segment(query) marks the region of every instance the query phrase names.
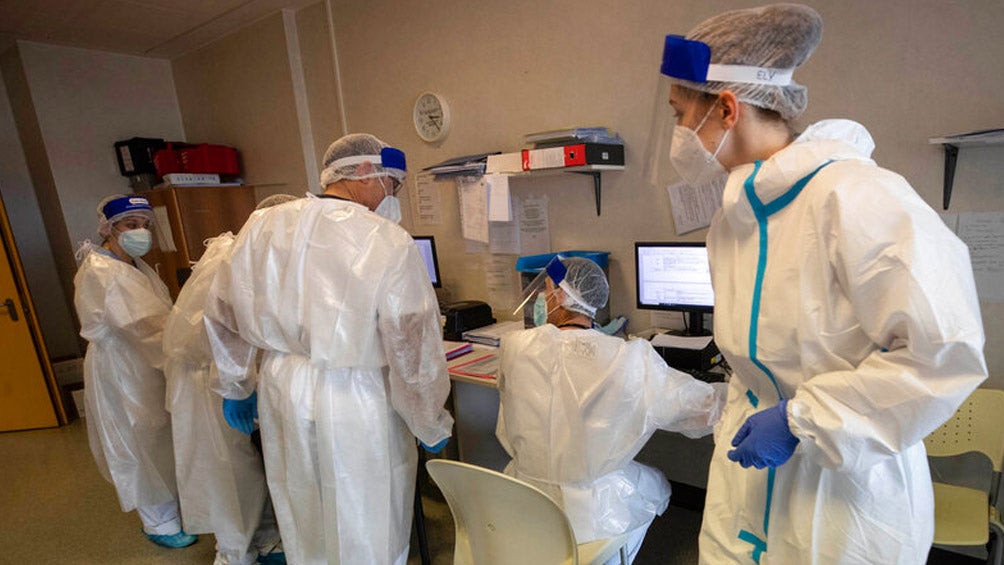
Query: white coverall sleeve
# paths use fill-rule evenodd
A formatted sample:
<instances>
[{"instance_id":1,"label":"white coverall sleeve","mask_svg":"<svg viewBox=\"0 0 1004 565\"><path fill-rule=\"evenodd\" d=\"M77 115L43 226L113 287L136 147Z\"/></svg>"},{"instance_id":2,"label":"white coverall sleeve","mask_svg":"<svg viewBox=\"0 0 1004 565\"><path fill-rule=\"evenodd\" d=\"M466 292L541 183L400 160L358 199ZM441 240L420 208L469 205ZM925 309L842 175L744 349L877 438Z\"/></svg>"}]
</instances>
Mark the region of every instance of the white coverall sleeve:
<instances>
[{"instance_id":1,"label":"white coverall sleeve","mask_svg":"<svg viewBox=\"0 0 1004 565\"><path fill-rule=\"evenodd\" d=\"M206 301L204 313L204 320L215 364L217 369L210 385L215 392L228 399L239 400L247 399L255 390L257 375L254 364L256 357L257 349L241 337L232 301L233 277L230 257L223 261L213 279Z\"/></svg>"},{"instance_id":2,"label":"white coverall sleeve","mask_svg":"<svg viewBox=\"0 0 1004 565\"><path fill-rule=\"evenodd\" d=\"M164 370L163 331L170 311L149 287L144 278L122 276L114 278L106 288L104 302L106 321L111 328L137 351L150 366L158 370Z\"/></svg>"},{"instance_id":3,"label":"white coverall sleeve","mask_svg":"<svg viewBox=\"0 0 1004 565\"><path fill-rule=\"evenodd\" d=\"M677 432L691 438L697 438L710 434L721 415L725 402L726 387L719 382L714 385L695 379L690 375L669 367L663 359L647 341L641 341L644 347L645 363L645 393L648 410L648 419L653 427L667 431Z\"/></svg>"},{"instance_id":4,"label":"white coverall sleeve","mask_svg":"<svg viewBox=\"0 0 1004 565\"><path fill-rule=\"evenodd\" d=\"M881 184L868 192L869 203L831 198L827 217L833 218L827 254L861 329L877 346L858 366L812 376L797 389L788 406L790 428L821 467L858 472L921 441L947 419L988 375L982 351L984 338L975 286L967 248L919 198L909 199Z\"/></svg>"},{"instance_id":5,"label":"white coverall sleeve","mask_svg":"<svg viewBox=\"0 0 1004 565\"><path fill-rule=\"evenodd\" d=\"M438 303L417 249L413 243L390 268L382 288L378 308L378 327L388 364L392 404L414 435L425 444L431 446L451 436L453 420L444 407L450 388L443 345Z\"/></svg>"}]
</instances>

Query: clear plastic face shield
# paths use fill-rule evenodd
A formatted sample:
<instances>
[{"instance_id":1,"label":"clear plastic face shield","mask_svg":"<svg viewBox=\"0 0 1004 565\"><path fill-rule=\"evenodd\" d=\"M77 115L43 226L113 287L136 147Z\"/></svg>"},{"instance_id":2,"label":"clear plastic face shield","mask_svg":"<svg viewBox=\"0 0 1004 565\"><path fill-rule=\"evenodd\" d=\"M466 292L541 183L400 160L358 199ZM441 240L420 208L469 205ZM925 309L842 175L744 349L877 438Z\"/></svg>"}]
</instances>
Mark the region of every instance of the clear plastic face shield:
<instances>
[{"instance_id":1,"label":"clear plastic face shield","mask_svg":"<svg viewBox=\"0 0 1004 565\"><path fill-rule=\"evenodd\" d=\"M559 255L551 259L541 271L524 289L512 313L515 317L525 312L525 308L529 307L534 309L534 326L546 324L546 317L563 304L552 300L547 300L548 291L555 288L559 288L564 292L565 300L574 301L579 307L588 311L595 316L595 308L590 306L581 298L576 290L566 281L567 269L561 261L561 256ZM547 281L551 282L550 288ZM524 319L528 318L524 314Z\"/></svg>"},{"instance_id":2,"label":"clear plastic face shield","mask_svg":"<svg viewBox=\"0 0 1004 565\"><path fill-rule=\"evenodd\" d=\"M321 174L321 185L326 186L342 180L359 180L378 177L390 177L399 183L403 183L406 175L406 161L404 152L399 149L391 147L383 147L379 155L354 155L338 159L330 163ZM373 172L363 175L355 175L356 165L368 162L375 165Z\"/></svg>"},{"instance_id":3,"label":"clear plastic face shield","mask_svg":"<svg viewBox=\"0 0 1004 565\"><path fill-rule=\"evenodd\" d=\"M98 206L99 223L98 230L100 235L106 239L113 239L128 254L133 257L140 257L149 252L153 245L155 224L153 211L148 199L137 196L114 196L106 199Z\"/></svg>"},{"instance_id":4,"label":"clear plastic face shield","mask_svg":"<svg viewBox=\"0 0 1004 565\"><path fill-rule=\"evenodd\" d=\"M725 142L725 137L712 152L703 146L696 134L708 118L710 110L695 117L692 130L685 125L678 126L676 112L669 102L675 84L691 90L715 93L724 88L711 88L708 83L736 83L784 86L791 83L793 69L778 69L741 65L711 64L711 47L702 42L690 40L678 35L667 35L665 39L661 74L656 96L645 160L645 180L656 187L663 190L672 183L682 180L695 188L707 186L723 187L727 176L716 157ZM700 96L694 96L691 103L700 104ZM683 98L679 100L687 104L690 100Z\"/></svg>"}]
</instances>

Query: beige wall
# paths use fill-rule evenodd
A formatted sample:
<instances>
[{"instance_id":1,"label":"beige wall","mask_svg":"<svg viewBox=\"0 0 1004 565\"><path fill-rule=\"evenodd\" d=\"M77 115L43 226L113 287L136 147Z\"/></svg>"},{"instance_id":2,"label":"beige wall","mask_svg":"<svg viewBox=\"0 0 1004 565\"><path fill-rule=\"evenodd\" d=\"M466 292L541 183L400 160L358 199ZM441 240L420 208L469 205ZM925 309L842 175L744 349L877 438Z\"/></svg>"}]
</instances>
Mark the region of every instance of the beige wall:
<instances>
[{"instance_id":1,"label":"beige wall","mask_svg":"<svg viewBox=\"0 0 1004 565\"><path fill-rule=\"evenodd\" d=\"M619 132L627 142L627 171L604 174L602 216L596 217L589 178L569 175L514 181L513 192L518 196L533 193L549 195L552 249L594 249L611 251L612 314L628 314L633 330L650 326L650 313L634 310L633 241L675 239L666 191L643 182L641 171L665 33L684 33L705 18L726 9L760 4L734 1L676 2L645 0L614 4L597 0L538 2L530 0L440 1L433 8L423 3L370 0L333 0L339 60L349 130L371 132L406 150L412 172L450 157L485 151L520 149L524 133L560 127L605 125ZM931 136L1002 126L1004 117L999 94L1004 88L1004 73L996 72L1004 55L1004 4L993 0L946 2L937 0L807 1L820 11L825 23L823 42L813 57L794 77L810 89L810 104L800 126L831 116L855 119L869 127L878 147L874 155L879 164L902 173L933 207L940 208L942 184L942 153L926 141ZM455 191L451 183L439 184L446 220L442 226L416 228L437 236L444 279L455 299L486 298L481 255L467 254L460 238ZM951 211L1002 210L1004 205L1002 148L962 150ZM428 89L446 96L453 110L453 131L438 147L420 142L411 125L411 107L418 94ZM983 305L989 344L1004 340L1004 306ZM987 353L994 386L1004 388L1004 354L991 345ZM704 239L703 230L682 239Z\"/></svg>"},{"instance_id":2,"label":"beige wall","mask_svg":"<svg viewBox=\"0 0 1004 565\"><path fill-rule=\"evenodd\" d=\"M343 135L343 127L339 113L339 101L337 95L337 85L334 73L334 61L329 33L328 16L324 3L318 3L297 11L296 16L303 70L306 80L306 89L316 158L319 168L323 168L323 156L329 144ZM319 170L314 173L319 176Z\"/></svg>"},{"instance_id":3,"label":"beige wall","mask_svg":"<svg viewBox=\"0 0 1004 565\"><path fill-rule=\"evenodd\" d=\"M259 187L259 197L276 192L304 193L308 186L301 146L294 95L281 13L277 13L203 48L172 61L175 85L188 141L224 144L236 147L240 152L243 177L247 183Z\"/></svg>"}]
</instances>

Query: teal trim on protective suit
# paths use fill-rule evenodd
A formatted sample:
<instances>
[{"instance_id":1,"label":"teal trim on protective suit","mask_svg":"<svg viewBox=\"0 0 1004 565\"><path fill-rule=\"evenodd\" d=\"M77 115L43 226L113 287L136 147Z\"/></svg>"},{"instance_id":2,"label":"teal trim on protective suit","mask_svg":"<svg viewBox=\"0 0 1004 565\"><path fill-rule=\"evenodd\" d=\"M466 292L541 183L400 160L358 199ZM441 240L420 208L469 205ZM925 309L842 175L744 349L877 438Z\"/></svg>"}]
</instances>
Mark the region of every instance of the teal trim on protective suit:
<instances>
[{"instance_id":1,"label":"teal trim on protective suit","mask_svg":"<svg viewBox=\"0 0 1004 565\"><path fill-rule=\"evenodd\" d=\"M754 408L758 407L759 399L751 389L747 389L746 395L750 403Z\"/></svg>"},{"instance_id":2,"label":"teal trim on protective suit","mask_svg":"<svg viewBox=\"0 0 1004 565\"><path fill-rule=\"evenodd\" d=\"M766 541L760 538L747 530L741 530L739 533L738 538L743 541L750 543L753 547L752 558L755 563L759 564L761 555L766 551Z\"/></svg>"},{"instance_id":3,"label":"teal trim on protective suit","mask_svg":"<svg viewBox=\"0 0 1004 565\"><path fill-rule=\"evenodd\" d=\"M744 182L744 190L758 224L759 232L759 245L758 260L752 302L748 346L749 359L770 379L777 393L779 402L785 398L774 375L757 357L757 344L758 324L763 283L767 262L768 236L768 218L783 209L794 200L818 172L834 161L830 160L824 163L795 183L789 190L769 203L765 205L756 194L754 180L762 165L762 161L756 161L752 172ZM745 530L741 530L738 536L740 540L750 543L754 546L752 555L755 562L759 563L760 557L767 549L766 541ZM769 468L767 478L767 490L763 524L764 536L767 536L776 468ZM755 409L760 402L750 389L747 394Z\"/></svg>"}]
</instances>

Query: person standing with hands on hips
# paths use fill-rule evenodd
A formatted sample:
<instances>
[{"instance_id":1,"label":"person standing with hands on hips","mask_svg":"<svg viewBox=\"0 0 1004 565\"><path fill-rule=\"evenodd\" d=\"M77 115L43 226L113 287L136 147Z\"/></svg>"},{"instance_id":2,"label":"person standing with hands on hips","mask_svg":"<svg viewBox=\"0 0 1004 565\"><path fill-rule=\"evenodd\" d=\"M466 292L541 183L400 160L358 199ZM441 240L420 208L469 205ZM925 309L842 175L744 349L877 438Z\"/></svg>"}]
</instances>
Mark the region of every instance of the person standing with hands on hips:
<instances>
[{"instance_id":1,"label":"person standing with hands on hips","mask_svg":"<svg viewBox=\"0 0 1004 565\"><path fill-rule=\"evenodd\" d=\"M416 437L431 451L441 450L451 434L453 419L443 407L449 391L438 303L418 249L406 231L397 225L401 210L396 195L406 174L404 153L367 134L349 134L332 143L325 155L321 182L325 193L285 204L252 216L242 229L213 281L206 304L205 318L229 421L251 420L257 405L268 482L288 561L300 565L332 563L404 565L407 561L417 466ZM264 352L257 384L249 369L256 347ZM241 410L234 410L233 402L244 401ZM257 401L249 401L257 387Z\"/></svg>"},{"instance_id":2,"label":"person standing with hands on hips","mask_svg":"<svg viewBox=\"0 0 1004 565\"><path fill-rule=\"evenodd\" d=\"M875 144L864 126L848 120L823 120L795 135L791 123L807 106L807 90L792 79L793 71L807 60L822 37L822 19L813 9L793 3L720 13L697 26L686 36L666 36L662 72L672 81L668 103L676 118L669 153L674 169L690 185L724 182L723 204L709 228L708 244L715 295L714 339L734 371L711 465L700 543L700 563L821 563L924 564L933 538L933 495L923 438L947 420L987 375L981 317L967 249L901 176L879 167L869 158Z\"/></svg>"}]
</instances>

